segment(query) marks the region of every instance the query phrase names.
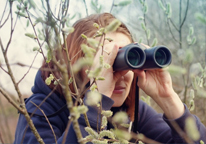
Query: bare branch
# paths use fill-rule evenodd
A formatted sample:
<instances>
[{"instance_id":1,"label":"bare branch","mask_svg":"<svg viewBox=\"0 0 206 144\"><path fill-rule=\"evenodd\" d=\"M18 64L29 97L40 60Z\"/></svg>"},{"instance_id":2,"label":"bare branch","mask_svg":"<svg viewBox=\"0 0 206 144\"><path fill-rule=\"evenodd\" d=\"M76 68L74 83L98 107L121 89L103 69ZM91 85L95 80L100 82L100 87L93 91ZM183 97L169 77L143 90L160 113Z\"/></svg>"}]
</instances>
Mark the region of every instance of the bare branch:
<instances>
[{"instance_id":1,"label":"bare branch","mask_svg":"<svg viewBox=\"0 0 206 144\"><path fill-rule=\"evenodd\" d=\"M112 5L110 10L110 14L112 12L114 5L114 0L113 0Z\"/></svg>"},{"instance_id":2,"label":"bare branch","mask_svg":"<svg viewBox=\"0 0 206 144\"><path fill-rule=\"evenodd\" d=\"M10 1L10 12L11 18L10 16L11 22L11 27L10 36L9 40L5 49L5 53L7 53L7 51L11 42L13 35L14 30L17 23L17 17L15 22L13 27L13 16L12 11L13 1ZM18 15L17 16L18 18Z\"/></svg>"},{"instance_id":3,"label":"bare branch","mask_svg":"<svg viewBox=\"0 0 206 144\"><path fill-rule=\"evenodd\" d=\"M0 67L4 72L8 74L8 73L0 64Z\"/></svg>"},{"instance_id":4,"label":"bare branch","mask_svg":"<svg viewBox=\"0 0 206 144\"><path fill-rule=\"evenodd\" d=\"M26 8L27 15L28 13L28 18L31 24L35 35L37 39L36 39L39 46L42 52L43 57L46 62L46 58L43 52L42 46L38 38L37 33L34 26L29 13L27 9Z\"/></svg>"},{"instance_id":5,"label":"bare branch","mask_svg":"<svg viewBox=\"0 0 206 144\"><path fill-rule=\"evenodd\" d=\"M183 20L180 25L180 29L181 29L186 19L189 6L189 0L187 0L187 4L185 14Z\"/></svg>"},{"instance_id":6,"label":"bare branch","mask_svg":"<svg viewBox=\"0 0 206 144\"><path fill-rule=\"evenodd\" d=\"M53 134L55 141L56 144L57 144L57 141L56 136L54 132L53 128L49 121L49 120L43 110L33 102L31 100L30 102L34 105L41 111L49 125Z\"/></svg>"},{"instance_id":7,"label":"bare branch","mask_svg":"<svg viewBox=\"0 0 206 144\"><path fill-rule=\"evenodd\" d=\"M24 75L19 81L17 84L18 85L26 76L29 72L34 63L35 60L39 52L37 52L28 70Z\"/></svg>"},{"instance_id":8,"label":"bare branch","mask_svg":"<svg viewBox=\"0 0 206 144\"><path fill-rule=\"evenodd\" d=\"M53 90L46 96L38 106L40 108L43 103L50 97L53 92L54 94L55 89L56 91L57 86L55 86ZM22 139L23 140L27 131L28 127L28 125L27 125L24 132ZM32 113L30 116L31 119L35 113L38 109L36 108ZM23 142L22 141L22 143L23 143Z\"/></svg>"},{"instance_id":9,"label":"bare branch","mask_svg":"<svg viewBox=\"0 0 206 144\"><path fill-rule=\"evenodd\" d=\"M14 63L10 63L10 66L16 66L14 65L24 67L30 67L34 69L40 69L37 67L32 67L29 65L28 65L18 62ZM5 64L0 64L3 66L5 66Z\"/></svg>"},{"instance_id":10,"label":"bare branch","mask_svg":"<svg viewBox=\"0 0 206 144\"><path fill-rule=\"evenodd\" d=\"M23 100L22 95L16 82L12 71L10 66L9 63L7 56L6 51L4 51L4 48L0 37L0 43L1 49L3 53L4 59L7 66L8 72L9 75L12 81L16 91L20 100L20 104L23 104Z\"/></svg>"},{"instance_id":11,"label":"bare branch","mask_svg":"<svg viewBox=\"0 0 206 144\"><path fill-rule=\"evenodd\" d=\"M8 2L7 0L6 2L2 16L0 22L0 29L4 24L6 21L7 21L10 14L9 13L4 23L1 25L1 23L3 19L6 9Z\"/></svg>"},{"instance_id":12,"label":"bare branch","mask_svg":"<svg viewBox=\"0 0 206 144\"><path fill-rule=\"evenodd\" d=\"M87 7L86 2L87 1L83 0L84 3L87 16L88 16L88 8Z\"/></svg>"},{"instance_id":13,"label":"bare branch","mask_svg":"<svg viewBox=\"0 0 206 144\"><path fill-rule=\"evenodd\" d=\"M7 92L0 87L0 93L2 93L2 94L8 101L10 103L16 108L19 112L24 113L24 110L12 99L8 93L5 93Z\"/></svg>"},{"instance_id":14,"label":"bare branch","mask_svg":"<svg viewBox=\"0 0 206 144\"><path fill-rule=\"evenodd\" d=\"M179 30L170 17L169 19L173 26L178 32Z\"/></svg>"},{"instance_id":15,"label":"bare branch","mask_svg":"<svg viewBox=\"0 0 206 144\"><path fill-rule=\"evenodd\" d=\"M72 123L71 119L70 119L65 130L64 136L62 142L62 144L65 144L66 139L69 129L71 125L71 121Z\"/></svg>"},{"instance_id":16,"label":"bare branch","mask_svg":"<svg viewBox=\"0 0 206 144\"><path fill-rule=\"evenodd\" d=\"M167 24L169 28L170 33L175 41L179 43L182 43L176 39L171 29L170 23L169 22L167 18Z\"/></svg>"}]
</instances>

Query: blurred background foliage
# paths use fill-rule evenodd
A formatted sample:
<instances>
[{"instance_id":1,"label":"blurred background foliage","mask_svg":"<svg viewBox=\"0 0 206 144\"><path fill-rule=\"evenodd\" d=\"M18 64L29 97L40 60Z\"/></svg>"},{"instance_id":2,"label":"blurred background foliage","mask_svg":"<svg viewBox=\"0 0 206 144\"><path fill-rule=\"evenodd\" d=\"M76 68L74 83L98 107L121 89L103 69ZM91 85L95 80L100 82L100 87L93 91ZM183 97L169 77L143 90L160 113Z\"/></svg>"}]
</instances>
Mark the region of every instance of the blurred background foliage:
<instances>
[{"instance_id":1,"label":"blurred background foliage","mask_svg":"<svg viewBox=\"0 0 206 144\"><path fill-rule=\"evenodd\" d=\"M64 20L66 27L71 27L73 22L82 17L95 13L109 12L113 14L128 26L132 34L135 41L137 42L146 44L150 46L163 45L169 48L173 54L172 63L168 69L172 76L174 89L179 95L184 103L186 103L191 110L191 112L197 115L206 126L206 80L205 82L206 74L206 69L205 65L206 59L206 0L200 0L196 1L192 0L112 0L114 1L106 0L77 0L66 3L62 0L60 1L50 1L50 7L53 12L50 16L54 21L58 21L58 19ZM35 25L39 39L42 40L44 35L42 29L46 28L45 24L38 25L42 21L46 20L47 16L46 5L46 1L42 0L37 1L31 0L24 0L24 5L27 5L29 12L34 23L32 24L28 19L25 10L23 9L22 0L13 0L13 6L14 12L20 16L19 20L27 31L33 27L30 25ZM4 141L9 143L13 141L14 129L16 122L14 122L7 124L8 119L17 119L17 112L8 104L2 104L7 102L2 97L0 100L1 109L0 107L0 127L4 128L0 134L0 138L4 138ZM69 10L68 14L61 13L61 14L57 16L58 6L65 3L65 11L72 9L72 13ZM9 135L13 138L7 138L4 136L6 132L6 127L10 129ZM25 32L28 37L35 39L35 36L30 33ZM151 102L151 106L160 111L154 102ZM28 48L38 51L39 49L34 46ZM147 98L141 98L148 102L153 101ZM142 91L141 95L147 97ZM45 45L45 51L47 50L47 46ZM3 62L1 57L1 64Z\"/></svg>"}]
</instances>

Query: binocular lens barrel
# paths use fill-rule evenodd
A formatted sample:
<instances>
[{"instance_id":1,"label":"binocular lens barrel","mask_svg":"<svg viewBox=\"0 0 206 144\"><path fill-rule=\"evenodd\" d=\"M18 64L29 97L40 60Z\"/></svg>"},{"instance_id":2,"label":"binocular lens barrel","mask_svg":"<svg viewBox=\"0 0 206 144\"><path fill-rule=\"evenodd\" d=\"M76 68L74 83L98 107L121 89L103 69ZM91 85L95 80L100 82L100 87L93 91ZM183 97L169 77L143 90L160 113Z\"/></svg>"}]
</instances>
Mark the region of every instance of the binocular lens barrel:
<instances>
[{"instance_id":1,"label":"binocular lens barrel","mask_svg":"<svg viewBox=\"0 0 206 144\"><path fill-rule=\"evenodd\" d=\"M143 50L137 43L135 44L130 44L120 49L119 50L116 58L113 65L113 70L116 71L126 70L133 69L156 69L166 67L169 65L170 65L172 57L170 52L169 49L163 46L152 47L152 48L147 49Z\"/></svg>"},{"instance_id":2,"label":"binocular lens barrel","mask_svg":"<svg viewBox=\"0 0 206 144\"><path fill-rule=\"evenodd\" d=\"M167 58L165 52L162 50L161 49L157 50L157 52L155 54L155 59L159 65L164 65L166 61Z\"/></svg>"},{"instance_id":3,"label":"binocular lens barrel","mask_svg":"<svg viewBox=\"0 0 206 144\"><path fill-rule=\"evenodd\" d=\"M129 69L135 69L141 67L145 62L146 56L144 51L137 45L133 44L130 44L120 49L119 50L117 56L113 65L113 70L118 71Z\"/></svg>"},{"instance_id":4,"label":"binocular lens barrel","mask_svg":"<svg viewBox=\"0 0 206 144\"><path fill-rule=\"evenodd\" d=\"M131 49L128 53L128 60L131 65L137 66L139 64L140 60L140 55L138 51L134 49Z\"/></svg>"}]
</instances>

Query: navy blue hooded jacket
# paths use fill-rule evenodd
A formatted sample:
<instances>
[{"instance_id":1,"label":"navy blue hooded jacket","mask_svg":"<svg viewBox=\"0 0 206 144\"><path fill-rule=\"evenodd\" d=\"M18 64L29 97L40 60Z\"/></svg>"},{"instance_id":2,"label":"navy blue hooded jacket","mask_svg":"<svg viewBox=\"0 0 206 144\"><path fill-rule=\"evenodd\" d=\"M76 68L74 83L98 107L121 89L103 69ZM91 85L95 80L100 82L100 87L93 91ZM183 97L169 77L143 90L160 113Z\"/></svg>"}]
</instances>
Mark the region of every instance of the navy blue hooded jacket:
<instances>
[{"instance_id":1,"label":"navy blue hooded jacket","mask_svg":"<svg viewBox=\"0 0 206 144\"><path fill-rule=\"evenodd\" d=\"M45 143L55 143L54 135L47 121L43 116L42 112L33 104L40 105L45 98L50 95L40 107L48 117L50 124L54 130L56 137L57 143L62 143L69 116L69 112L67 108L61 111L56 115L50 117L49 115L53 114L61 109L66 103L65 99L58 96L54 93L51 94L51 90L45 83L41 77L41 71L38 71L36 77L34 86L32 88L33 95L26 100L26 107L29 113L35 113L32 118L32 120L40 135ZM180 118L173 120L169 120L163 115L156 112L152 108L142 101L140 101L139 106L139 114L140 116L138 126L138 132L143 134L147 137L162 143L186 143L171 126L170 121L177 123L182 130L184 130L185 123L185 119L190 116L195 118L196 124L201 136L200 140L203 140L206 144L206 129L204 125L200 121L197 117L191 114L185 105L185 112ZM19 119L16 130L15 139L14 144L24 143L38 143L34 135L31 131L27 124L25 117L20 113ZM89 110L88 109L87 115L91 126L95 131L97 128L97 117L98 113L96 108L88 106ZM106 96L102 95L102 106L103 110L112 110L113 100ZM66 137L66 143L77 143L77 139L74 130L72 126L70 126L68 133ZM86 125L83 115L78 119L83 138L89 134L83 129L87 126ZM198 141L195 143L199 143L199 139Z\"/></svg>"}]
</instances>

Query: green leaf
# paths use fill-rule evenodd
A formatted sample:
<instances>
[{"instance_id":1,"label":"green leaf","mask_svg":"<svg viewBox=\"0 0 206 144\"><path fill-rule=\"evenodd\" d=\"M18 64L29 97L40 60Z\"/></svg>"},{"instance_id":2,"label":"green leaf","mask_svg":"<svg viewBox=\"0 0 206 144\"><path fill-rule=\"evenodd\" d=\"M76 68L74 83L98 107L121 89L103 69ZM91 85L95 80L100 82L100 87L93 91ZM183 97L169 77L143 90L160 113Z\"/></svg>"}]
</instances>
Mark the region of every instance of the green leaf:
<instances>
[{"instance_id":1,"label":"green leaf","mask_svg":"<svg viewBox=\"0 0 206 144\"><path fill-rule=\"evenodd\" d=\"M129 132L122 130L116 129L115 128L114 133L116 136L117 137L122 140L130 140L131 138L131 136ZM125 142L124 141L124 143L125 143Z\"/></svg>"},{"instance_id":2,"label":"green leaf","mask_svg":"<svg viewBox=\"0 0 206 144\"><path fill-rule=\"evenodd\" d=\"M91 66L93 63L93 59L91 58L81 58L77 60L77 61L73 66L73 72L76 73L81 70L84 66Z\"/></svg>"},{"instance_id":3,"label":"green leaf","mask_svg":"<svg viewBox=\"0 0 206 144\"><path fill-rule=\"evenodd\" d=\"M84 105L79 105L81 106L77 106L77 109L80 114L83 114L87 112L88 111L88 107Z\"/></svg>"},{"instance_id":4,"label":"green leaf","mask_svg":"<svg viewBox=\"0 0 206 144\"><path fill-rule=\"evenodd\" d=\"M184 64L188 64L192 62L194 58L194 54L192 50L191 49L187 49L185 55L184 60L183 58L183 62Z\"/></svg>"},{"instance_id":5,"label":"green leaf","mask_svg":"<svg viewBox=\"0 0 206 144\"><path fill-rule=\"evenodd\" d=\"M167 8L166 13L168 18L171 18L172 14L171 4L169 3L167 3Z\"/></svg>"},{"instance_id":6,"label":"green leaf","mask_svg":"<svg viewBox=\"0 0 206 144\"><path fill-rule=\"evenodd\" d=\"M20 5L17 5L17 9L20 10L22 9Z\"/></svg>"},{"instance_id":7,"label":"green leaf","mask_svg":"<svg viewBox=\"0 0 206 144\"><path fill-rule=\"evenodd\" d=\"M46 63L49 63L50 62L52 58L52 54L51 50L48 50L47 53L47 58Z\"/></svg>"},{"instance_id":8,"label":"green leaf","mask_svg":"<svg viewBox=\"0 0 206 144\"><path fill-rule=\"evenodd\" d=\"M147 29L146 34L147 32L147 38L150 39L150 29Z\"/></svg>"},{"instance_id":9,"label":"green leaf","mask_svg":"<svg viewBox=\"0 0 206 144\"><path fill-rule=\"evenodd\" d=\"M148 6L146 2L144 5L143 11L145 15L148 11Z\"/></svg>"},{"instance_id":10,"label":"green leaf","mask_svg":"<svg viewBox=\"0 0 206 144\"><path fill-rule=\"evenodd\" d=\"M34 46L33 51L39 51L40 48L39 47L35 47Z\"/></svg>"},{"instance_id":11,"label":"green leaf","mask_svg":"<svg viewBox=\"0 0 206 144\"><path fill-rule=\"evenodd\" d=\"M174 65L170 65L168 69L168 70L172 76L173 75L184 74L188 71L184 68L179 66Z\"/></svg>"},{"instance_id":12,"label":"green leaf","mask_svg":"<svg viewBox=\"0 0 206 144\"><path fill-rule=\"evenodd\" d=\"M122 112L117 112L112 119L114 122L121 124L122 123L126 123L128 120L128 116L126 112L120 111Z\"/></svg>"},{"instance_id":13,"label":"green leaf","mask_svg":"<svg viewBox=\"0 0 206 144\"><path fill-rule=\"evenodd\" d=\"M113 20L105 29L106 32L112 32L116 31L116 30L121 24L121 22L117 19Z\"/></svg>"},{"instance_id":14,"label":"green leaf","mask_svg":"<svg viewBox=\"0 0 206 144\"><path fill-rule=\"evenodd\" d=\"M144 3L143 0L139 0L142 5Z\"/></svg>"},{"instance_id":15,"label":"green leaf","mask_svg":"<svg viewBox=\"0 0 206 144\"><path fill-rule=\"evenodd\" d=\"M193 26L190 26L189 29L189 35L193 35L194 31L194 30Z\"/></svg>"},{"instance_id":16,"label":"green leaf","mask_svg":"<svg viewBox=\"0 0 206 144\"><path fill-rule=\"evenodd\" d=\"M195 13L195 17L201 22L206 25L206 18L203 14L199 13Z\"/></svg>"},{"instance_id":17,"label":"green leaf","mask_svg":"<svg viewBox=\"0 0 206 144\"><path fill-rule=\"evenodd\" d=\"M187 134L192 140L196 141L200 138L200 134L197 127L196 123L193 117L188 117L185 122L185 129Z\"/></svg>"},{"instance_id":18,"label":"green leaf","mask_svg":"<svg viewBox=\"0 0 206 144\"><path fill-rule=\"evenodd\" d=\"M62 28L62 31L66 34L68 34L74 32L74 27L65 27L67 28Z\"/></svg>"},{"instance_id":19,"label":"green leaf","mask_svg":"<svg viewBox=\"0 0 206 144\"><path fill-rule=\"evenodd\" d=\"M25 14L20 12L15 12L16 14L22 17L28 18L29 17Z\"/></svg>"},{"instance_id":20,"label":"green leaf","mask_svg":"<svg viewBox=\"0 0 206 144\"><path fill-rule=\"evenodd\" d=\"M146 26L145 26L144 22L141 22L141 26L143 30L146 30Z\"/></svg>"},{"instance_id":21,"label":"green leaf","mask_svg":"<svg viewBox=\"0 0 206 144\"><path fill-rule=\"evenodd\" d=\"M141 37L138 42L138 43L142 43L143 38Z\"/></svg>"},{"instance_id":22,"label":"green leaf","mask_svg":"<svg viewBox=\"0 0 206 144\"><path fill-rule=\"evenodd\" d=\"M127 0L120 2L117 4L114 5L118 6L126 6L132 3L132 0Z\"/></svg>"},{"instance_id":23,"label":"green leaf","mask_svg":"<svg viewBox=\"0 0 206 144\"><path fill-rule=\"evenodd\" d=\"M137 19L142 20L144 20L144 18L145 17L141 16Z\"/></svg>"},{"instance_id":24,"label":"green leaf","mask_svg":"<svg viewBox=\"0 0 206 144\"><path fill-rule=\"evenodd\" d=\"M37 38L34 34L28 33L26 33L25 36L35 39L37 39Z\"/></svg>"},{"instance_id":25,"label":"green leaf","mask_svg":"<svg viewBox=\"0 0 206 144\"><path fill-rule=\"evenodd\" d=\"M27 23L26 27L27 26L28 27L30 22L28 18Z\"/></svg>"},{"instance_id":26,"label":"green leaf","mask_svg":"<svg viewBox=\"0 0 206 144\"><path fill-rule=\"evenodd\" d=\"M107 137L111 139L115 139L114 133L108 130L104 130L100 132L99 137L100 138L102 138L106 136Z\"/></svg>"},{"instance_id":27,"label":"green leaf","mask_svg":"<svg viewBox=\"0 0 206 144\"><path fill-rule=\"evenodd\" d=\"M154 38L154 39L151 46L152 47L156 46L158 42L157 38Z\"/></svg>"},{"instance_id":28,"label":"green leaf","mask_svg":"<svg viewBox=\"0 0 206 144\"><path fill-rule=\"evenodd\" d=\"M195 44L196 42L196 37L193 37L192 42L191 40L191 44Z\"/></svg>"},{"instance_id":29,"label":"green leaf","mask_svg":"<svg viewBox=\"0 0 206 144\"><path fill-rule=\"evenodd\" d=\"M161 8L165 11L166 11L166 9L163 4L161 0L158 0L158 3Z\"/></svg>"},{"instance_id":30,"label":"green leaf","mask_svg":"<svg viewBox=\"0 0 206 144\"><path fill-rule=\"evenodd\" d=\"M114 113L110 110L102 110L101 114L107 117L111 117L113 114Z\"/></svg>"},{"instance_id":31,"label":"green leaf","mask_svg":"<svg viewBox=\"0 0 206 144\"><path fill-rule=\"evenodd\" d=\"M89 133L89 135L90 135L94 138L98 138L98 133L91 128L89 127L85 127L85 131Z\"/></svg>"},{"instance_id":32,"label":"green leaf","mask_svg":"<svg viewBox=\"0 0 206 144\"><path fill-rule=\"evenodd\" d=\"M50 76L46 78L45 83L48 85L50 85L53 80L54 80L54 77L51 73Z\"/></svg>"},{"instance_id":33,"label":"green leaf","mask_svg":"<svg viewBox=\"0 0 206 144\"><path fill-rule=\"evenodd\" d=\"M99 92L95 91L89 91L87 97L85 101L86 104L90 106L95 106L96 105L101 101L102 97L102 96Z\"/></svg>"},{"instance_id":34,"label":"green leaf","mask_svg":"<svg viewBox=\"0 0 206 144\"><path fill-rule=\"evenodd\" d=\"M34 10L36 8L36 4L35 3L33 0L28 0L30 7L32 7Z\"/></svg>"}]
</instances>

